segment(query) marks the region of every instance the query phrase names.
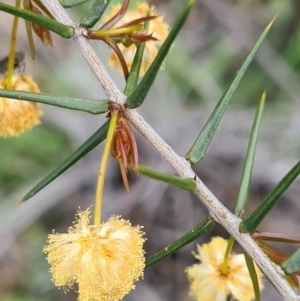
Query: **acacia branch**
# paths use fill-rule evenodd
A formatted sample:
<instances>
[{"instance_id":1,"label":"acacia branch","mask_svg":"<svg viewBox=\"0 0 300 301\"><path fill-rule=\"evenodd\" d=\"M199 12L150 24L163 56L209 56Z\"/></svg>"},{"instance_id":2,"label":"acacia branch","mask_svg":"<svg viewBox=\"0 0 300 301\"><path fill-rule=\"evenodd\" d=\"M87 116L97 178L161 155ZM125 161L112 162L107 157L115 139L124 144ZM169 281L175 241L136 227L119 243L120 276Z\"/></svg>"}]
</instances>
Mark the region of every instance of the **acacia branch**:
<instances>
[{"instance_id":1,"label":"acacia branch","mask_svg":"<svg viewBox=\"0 0 300 301\"><path fill-rule=\"evenodd\" d=\"M197 185L197 189L195 194L207 208L212 218L226 229L236 240L248 254L257 264L262 271L282 296L285 300L294 301L299 300L295 292L287 282L284 277L284 273L280 267L272 263L248 234L239 233L239 225L241 220L226 208L203 183L196 175ZM86 38L82 34L84 29L76 27L64 8L59 4L58 0L40 0L58 21L64 24L73 26L75 29L75 35L73 40L82 53L82 54L100 82L109 100L114 101L117 103L123 104L125 100L125 96L118 88L107 72L105 67L98 57ZM190 165L185 159L176 154L173 150L152 128L135 110L127 110L124 114L125 117L136 129L172 167L180 177L194 177L195 174Z\"/></svg>"}]
</instances>

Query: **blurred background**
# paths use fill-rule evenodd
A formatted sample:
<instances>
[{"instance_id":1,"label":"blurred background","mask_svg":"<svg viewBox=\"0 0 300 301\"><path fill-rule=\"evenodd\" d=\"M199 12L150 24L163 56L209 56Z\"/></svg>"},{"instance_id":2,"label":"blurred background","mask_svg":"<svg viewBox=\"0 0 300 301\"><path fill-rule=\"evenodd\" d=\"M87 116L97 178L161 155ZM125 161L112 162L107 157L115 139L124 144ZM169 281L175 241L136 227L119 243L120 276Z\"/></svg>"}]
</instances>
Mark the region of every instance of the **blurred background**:
<instances>
[{"instance_id":1,"label":"blurred background","mask_svg":"<svg viewBox=\"0 0 300 301\"><path fill-rule=\"evenodd\" d=\"M190 16L155 83L143 106L137 109L154 128L179 155L185 155L253 44L267 24L278 13L276 22L234 96L203 161L194 167L195 171L222 203L232 210L234 206L250 131L257 103L264 89L268 92L258 145L248 208L249 214L300 158L300 87L299 83L300 63L300 1L293 0L197 0ZM68 292L54 287L42 249L50 232L66 232L74 218L79 205L84 210L93 203L96 179L102 145L95 149L33 198L18 207L18 202L36 183L56 168L103 124L106 116L94 116L84 113L42 105L44 113L41 125L17 138L0 139L0 301L67 301L76 300L76 293ZM127 198L120 175L118 164L111 159L107 176L104 200L104 221L112 214L119 214L135 224L144 225L147 239L145 246L147 257L163 248L200 223L209 214L203 204L190 193L134 174L130 174L131 199ZM25 31L24 21L20 19L17 49L26 53L26 73L32 75L43 93L98 99L106 98L101 86L72 41L64 40L53 34L54 48L46 47L35 37L37 56L35 62L31 62ZM165 301L192 300L188 293L188 285L184 270L195 261L191 253L198 243L209 242L211 237L217 235L229 238L228 233L218 225L212 233L200 238L164 260L146 269L144 280L139 281L135 289L124 300ZM284 195L260 227L261 230L297 235L299 231L300 183L298 179ZM174 172L136 132L140 163L165 172ZM150 1L171 25L183 7L183 1L155 0ZM13 18L7 14L0 11L0 58L7 56ZM275 301L283 299L266 279L266 288L262 294L262 299ZM94 1L68 10L77 24ZM105 65L111 52L103 42L91 42ZM108 67L109 72L120 88L125 88L122 75ZM284 244L273 244L282 251L290 253L297 247ZM1 1L14 5L13 0ZM241 251L237 245L236 252Z\"/></svg>"}]
</instances>

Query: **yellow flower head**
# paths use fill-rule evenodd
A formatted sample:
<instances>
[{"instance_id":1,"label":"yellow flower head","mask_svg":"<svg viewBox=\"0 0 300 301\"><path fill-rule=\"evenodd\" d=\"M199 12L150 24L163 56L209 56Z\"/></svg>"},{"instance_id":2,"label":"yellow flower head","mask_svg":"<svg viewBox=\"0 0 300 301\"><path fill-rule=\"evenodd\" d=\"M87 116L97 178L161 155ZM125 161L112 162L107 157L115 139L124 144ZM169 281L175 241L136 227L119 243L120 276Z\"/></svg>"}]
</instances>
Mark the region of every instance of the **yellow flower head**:
<instances>
[{"instance_id":1,"label":"yellow flower head","mask_svg":"<svg viewBox=\"0 0 300 301\"><path fill-rule=\"evenodd\" d=\"M90 208L85 211L79 212L73 226L68 229L68 233L62 234L51 234L48 238L48 244L44 248L44 252L48 254L47 259L50 265L53 281L56 286L65 286L66 289L73 288L75 283L78 283L79 301L98 301L119 300L131 290L135 287L133 283L140 277L143 277L143 272L145 265L143 246L145 240L140 226L132 227L129 221L124 220L117 216L113 216L106 222L99 225L90 225Z\"/></svg>"},{"instance_id":2,"label":"yellow flower head","mask_svg":"<svg viewBox=\"0 0 300 301\"><path fill-rule=\"evenodd\" d=\"M40 123L40 116L42 115L42 111L40 109L40 104L31 102L7 98L0 97L0 136L4 137L11 136L17 136L26 130L28 130ZM31 92L39 93L40 91L37 85L31 77L23 75L14 75L12 79L12 90ZM4 89L5 85L5 78L0 78L0 89Z\"/></svg>"},{"instance_id":3,"label":"yellow flower head","mask_svg":"<svg viewBox=\"0 0 300 301\"><path fill-rule=\"evenodd\" d=\"M228 241L220 237L214 237L209 244L204 244L200 247L198 244L197 248L198 254L194 254L195 258L202 262L187 268L186 271L190 284L190 293L197 301L226 301L228 295L232 295L236 300L243 301L249 301L254 298L254 292L252 283L243 254L231 254L228 260L228 273L226 274L222 273L222 265L224 261L224 257ZM259 269L255 266L259 284L259 289L263 289L262 274Z\"/></svg>"},{"instance_id":4,"label":"yellow flower head","mask_svg":"<svg viewBox=\"0 0 300 301\"><path fill-rule=\"evenodd\" d=\"M169 28L167 24L163 22L163 17L159 16L153 20L149 21L149 26L147 32L149 34L153 33L153 36L158 40L150 40L145 42L145 46L143 58L141 67L140 72L140 76L143 76L153 61L157 54L159 49L165 40L169 32ZM125 24L133 20L144 17L148 15L155 16L158 14L153 6L149 6L148 4L144 3L140 3L135 6L134 10L130 11L128 10L123 18L112 27L116 28ZM136 46L137 45L133 44L126 48L123 44L118 44L118 46L123 55L128 67L129 71L130 71L136 51ZM122 72L122 68L120 62L116 54L113 52L110 57L108 64L112 67L116 67ZM118 13L122 5L115 5L109 15L108 14L104 20L104 24L105 23Z\"/></svg>"}]
</instances>

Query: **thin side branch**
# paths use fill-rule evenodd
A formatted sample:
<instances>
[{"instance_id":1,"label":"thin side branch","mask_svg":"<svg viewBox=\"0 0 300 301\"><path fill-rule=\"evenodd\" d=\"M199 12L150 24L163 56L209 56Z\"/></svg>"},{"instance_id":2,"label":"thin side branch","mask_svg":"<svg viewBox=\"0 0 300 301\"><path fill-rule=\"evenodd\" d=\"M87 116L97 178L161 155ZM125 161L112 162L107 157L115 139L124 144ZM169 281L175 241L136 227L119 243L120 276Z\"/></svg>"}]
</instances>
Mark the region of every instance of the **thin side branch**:
<instances>
[{"instance_id":1,"label":"thin side branch","mask_svg":"<svg viewBox=\"0 0 300 301\"><path fill-rule=\"evenodd\" d=\"M286 281L283 272L280 267L272 263L261 250L248 234L243 234L239 232L239 224L241 220L226 208L212 193L202 182L197 176L197 190L195 194L209 210L210 214L215 221L219 223L232 235L248 254L257 264L265 275L272 283L285 300L294 301L299 300L295 292ZM188 177L194 177L195 175L190 165L184 158L177 155L173 150L152 128L135 110L128 110L123 114L136 129L172 167L177 172L179 176ZM123 105L125 98L124 94L118 88L107 72L103 64L99 59L87 40L82 35L83 28L76 28L75 35L73 39L87 61L89 65L101 83L103 88L109 99ZM60 5L58 0L40 0L60 23L76 27L66 11Z\"/></svg>"}]
</instances>

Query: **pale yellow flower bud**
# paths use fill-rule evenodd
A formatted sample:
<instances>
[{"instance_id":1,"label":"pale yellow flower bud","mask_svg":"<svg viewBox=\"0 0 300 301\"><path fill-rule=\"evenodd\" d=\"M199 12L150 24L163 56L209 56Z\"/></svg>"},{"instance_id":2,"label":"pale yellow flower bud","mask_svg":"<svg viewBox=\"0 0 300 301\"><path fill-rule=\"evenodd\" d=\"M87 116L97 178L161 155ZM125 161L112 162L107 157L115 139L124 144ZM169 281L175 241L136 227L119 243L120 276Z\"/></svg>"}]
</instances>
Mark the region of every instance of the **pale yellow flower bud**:
<instances>
[{"instance_id":1,"label":"pale yellow flower bud","mask_svg":"<svg viewBox=\"0 0 300 301\"><path fill-rule=\"evenodd\" d=\"M140 76L143 76L155 58L157 54L159 49L164 42L169 32L169 28L167 24L163 22L163 16L158 16L156 19L149 21L149 26L147 32L149 34L153 34L153 37L157 39L156 41L151 40L145 42L145 46L143 58L141 67L140 72ZM132 11L127 11L124 17L117 23L112 28L116 28L122 25L139 18L146 17L148 14L152 16L157 16L158 14L153 6L149 6L148 4L144 3L138 3ZM118 46L123 55L128 67L129 72L130 71L136 51L136 45L134 44L126 48L123 44L118 44ZM119 60L116 54L113 52L110 57L109 62L108 62L111 67L115 67L122 71L122 68ZM121 7L121 5L115 5L109 15L108 14L104 20L104 24L113 17L113 16L117 14Z\"/></svg>"},{"instance_id":2,"label":"pale yellow flower bud","mask_svg":"<svg viewBox=\"0 0 300 301\"><path fill-rule=\"evenodd\" d=\"M17 136L26 130L28 130L40 123L40 116L42 115L42 111L40 109L40 104L31 102L1 97L0 98L0 136L4 137L11 136ZM37 85L30 76L20 75L14 75L12 79L12 90L39 93L40 91ZM5 83L5 78L0 78L0 89L4 89Z\"/></svg>"},{"instance_id":3,"label":"pale yellow flower bud","mask_svg":"<svg viewBox=\"0 0 300 301\"><path fill-rule=\"evenodd\" d=\"M214 237L210 243L196 246L198 253L194 254L195 258L202 262L187 268L186 273L190 282L190 294L198 301L226 301L228 295L232 295L235 300L244 301L251 301L254 297L254 291L250 275L243 254L231 254L228 263L228 273L226 274L222 273L222 265L224 261L224 257L228 241L220 237ZM260 290L263 290L262 276L263 276L260 270L255 265Z\"/></svg>"},{"instance_id":4,"label":"pale yellow flower bud","mask_svg":"<svg viewBox=\"0 0 300 301\"><path fill-rule=\"evenodd\" d=\"M50 265L53 281L56 286L65 286L66 289L73 288L75 283L78 283L79 301L110 301L108 300L116 301L122 299L130 290L134 289L134 282L143 276L145 264L143 245L145 240L140 226L132 227L129 221L124 220L117 216L113 216L106 222L99 225L90 225L89 222L90 209L77 213L77 218L73 226L68 229L68 233L62 234L50 234L48 240L48 245L44 247L44 252L48 254L47 259Z\"/></svg>"}]
</instances>

